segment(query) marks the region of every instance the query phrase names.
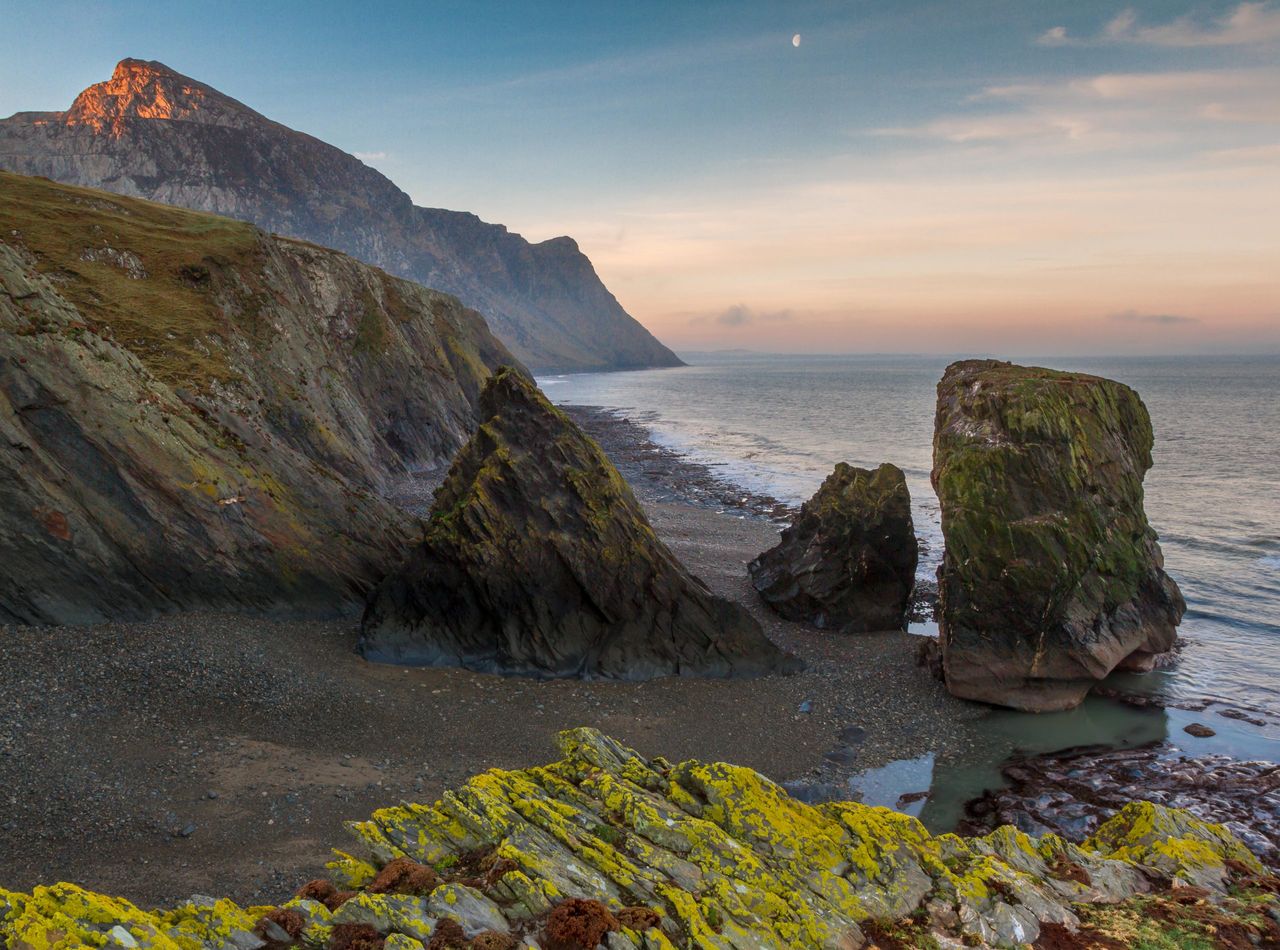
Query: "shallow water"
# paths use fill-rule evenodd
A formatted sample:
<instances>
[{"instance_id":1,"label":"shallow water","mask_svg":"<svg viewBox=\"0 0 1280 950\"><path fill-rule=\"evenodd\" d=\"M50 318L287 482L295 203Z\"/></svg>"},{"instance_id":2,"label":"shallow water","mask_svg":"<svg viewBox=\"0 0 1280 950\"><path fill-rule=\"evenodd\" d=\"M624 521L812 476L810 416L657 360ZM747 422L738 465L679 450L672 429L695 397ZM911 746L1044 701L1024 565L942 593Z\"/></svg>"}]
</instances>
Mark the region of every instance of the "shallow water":
<instances>
[{"instance_id":1,"label":"shallow water","mask_svg":"<svg viewBox=\"0 0 1280 950\"><path fill-rule=\"evenodd\" d=\"M1196 754L1222 752L1241 757L1280 760L1280 628L1280 419L1280 357L1200 357L1194 358L1048 358L1021 361L1105 375L1135 387L1149 408L1156 433L1155 464L1145 481L1148 518L1161 536L1167 569L1180 585L1189 605L1180 633L1189 642L1178 664L1168 671L1112 678L1125 691L1151 693L1177 703L1209 697L1268 719L1265 728L1224 719L1219 704L1200 712L1143 710L1095 697L1071 713L1035 716L991 710L983 724L987 747L956 759L901 766L888 776L863 776L863 793L878 799L915 790L926 770L934 792L922 811L927 824L942 828L961 802L999 779L997 765L1010 751L1048 751L1085 744L1137 744L1166 738ZM906 473L918 533L926 545L918 574L932 577L942 550L938 505L929 483L935 387L949 358L755 356L743 358L701 358L698 364L681 369L545 377L539 381L554 402L610 407L647 426L656 442L679 450L744 486L797 504L813 493L838 460L869 467L890 460ZM1181 731L1192 720L1211 724L1218 736L1196 740Z\"/></svg>"}]
</instances>

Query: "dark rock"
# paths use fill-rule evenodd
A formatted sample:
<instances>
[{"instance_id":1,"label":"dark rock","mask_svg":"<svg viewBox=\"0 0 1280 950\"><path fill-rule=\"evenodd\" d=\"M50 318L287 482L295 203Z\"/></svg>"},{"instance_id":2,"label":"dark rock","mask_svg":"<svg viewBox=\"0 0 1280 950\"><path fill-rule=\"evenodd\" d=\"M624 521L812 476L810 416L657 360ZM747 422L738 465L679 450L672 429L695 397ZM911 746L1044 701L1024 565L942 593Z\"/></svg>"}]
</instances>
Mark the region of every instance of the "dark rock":
<instances>
[{"instance_id":1,"label":"dark rock","mask_svg":"<svg viewBox=\"0 0 1280 950\"><path fill-rule=\"evenodd\" d=\"M755 559L748 568L754 585L768 605L786 619L811 623L819 628L858 632L904 628L918 557L907 486L902 471L887 462L873 472L839 463L817 492L802 508L793 525L784 531L779 544Z\"/></svg>"},{"instance_id":2,"label":"dark rock","mask_svg":"<svg viewBox=\"0 0 1280 950\"><path fill-rule=\"evenodd\" d=\"M1216 732L1211 728L1200 723L1192 723L1184 727L1184 732L1199 738L1206 738L1215 736Z\"/></svg>"},{"instance_id":3,"label":"dark rock","mask_svg":"<svg viewBox=\"0 0 1280 950\"><path fill-rule=\"evenodd\" d=\"M422 544L376 590L365 613L360 648L367 658L386 662L449 666L542 676L578 676L641 679L670 674L717 676L755 675L799 669L799 661L775 647L744 608L716 597L685 569L655 535L633 495L599 448L518 372L502 371L489 382L480 400L486 420L457 457L437 496Z\"/></svg>"},{"instance_id":4,"label":"dark rock","mask_svg":"<svg viewBox=\"0 0 1280 950\"><path fill-rule=\"evenodd\" d=\"M280 124L212 88L156 62L127 59L118 64L111 79L86 88L65 113L20 113L0 121L0 168L245 220L272 232L336 248L397 275L458 296L466 305L484 313L494 331L520 360L541 370L628 368L683 365L678 358L626 312L600 280L591 262L569 236L535 243L468 213L418 206L389 179L354 156ZM180 276L197 288L208 278L202 261L186 263Z\"/></svg>"},{"instance_id":5,"label":"dark rock","mask_svg":"<svg viewBox=\"0 0 1280 950\"><path fill-rule=\"evenodd\" d=\"M1164 572L1161 552L1143 509L1142 478L1151 465L1152 431L1147 410L1132 388L1101 378L990 361L963 361L949 367L939 385L932 478L940 500L946 554L939 570L941 643L948 689L957 696L1039 712L1076 706L1095 683L1115 669L1145 670L1172 647L1185 604L1176 584Z\"/></svg>"}]
</instances>

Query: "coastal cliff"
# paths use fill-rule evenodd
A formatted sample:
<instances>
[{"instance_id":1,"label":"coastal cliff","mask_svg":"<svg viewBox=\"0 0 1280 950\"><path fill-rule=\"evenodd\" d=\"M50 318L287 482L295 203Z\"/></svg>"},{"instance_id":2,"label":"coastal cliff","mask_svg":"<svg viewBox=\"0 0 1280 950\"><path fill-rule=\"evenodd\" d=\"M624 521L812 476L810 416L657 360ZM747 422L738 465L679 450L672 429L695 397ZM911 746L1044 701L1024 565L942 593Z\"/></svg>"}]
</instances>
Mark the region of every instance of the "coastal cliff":
<instances>
[{"instance_id":1,"label":"coastal cliff","mask_svg":"<svg viewBox=\"0 0 1280 950\"><path fill-rule=\"evenodd\" d=\"M0 172L0 547L6 567L0 579L0 620L42 623L134 618L183 607L216 606L326 613L356 608L365 590L401 557L412 535L411 519L380 496L398 475L443 466L474 430L477 395L492 368L515 359L489 332L482 318L452 297L400 280L334 251L265 234L249 224Z\"/></svg>"},{"instance_id":2,"label":"coastal cliff","mask_svg":"<svg viewBox=\"0 0 1280 950\"><path fill-rule=\"evenodd\" d=\"M515 950L728 948L989 947L1243 946L1272 944L1280 936L1278 883L1229 832L1178 811L1147 803L1132 803L1079 846L1051 834L1035 839L1007 826L982 837L932 836L913 817L848 801L808 807L751 769L720 763L648 759L591 729L575 729L560 735L561 760L543 767L479 774L432 804L402 804L351 824L355 852L336 851L326 879L311 881L280 906L239 907L231 901L199 896L168 910L150 911L64 883L20 893L0 890L0 942L15 950L88 946L124 950L278 950L295 945L320 950Z\"/></svg>"},{"instance_id":3,"label":"coastal cliff","mask_svg":"<svg viewBox=\"0 0 1280 950\"><path fill-rule=\"evenodd\" d=\"M537 370L618 369L681 365L680 360L622 308L570 237L558 237L536 244L469 213L418 207L386 177L342 150L273 121L212 88L156 62L127 59L118 64L111 79L85 89L66 112L24 112L0 121L0 168L246 220L267 230L336 248L395 274L457 296L463 303L483 313L496 334L520 361Z\"/></svg>"}]
</instances>

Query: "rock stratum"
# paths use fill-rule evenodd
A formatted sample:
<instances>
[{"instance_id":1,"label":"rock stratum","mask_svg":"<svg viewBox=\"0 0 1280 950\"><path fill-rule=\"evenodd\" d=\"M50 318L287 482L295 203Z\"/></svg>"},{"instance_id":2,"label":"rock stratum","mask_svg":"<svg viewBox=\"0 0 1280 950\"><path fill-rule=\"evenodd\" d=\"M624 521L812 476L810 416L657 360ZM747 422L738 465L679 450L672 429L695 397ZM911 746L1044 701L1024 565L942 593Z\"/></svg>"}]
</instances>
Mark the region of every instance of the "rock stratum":
<instances>
[{"instance_id":1,"label":"rock stratum","mask_svg":"<svg viewBox=\"0 0 1280 950\"><path fill-rule=\"evenodd\" d=\"M364 617L360 647L366 657L386 662L446 666L539 676L586 676L637 680L666 675L743 676L798 669L801 662L777 649L743 607L712 595L658 539L633 494L601 449L519 372L505 369L491 378L480 397L482 424L457 457L436 495L424 538L402 567L377 586Z\"/></svg>"},{"instance_id":2,"label":"rock stratum","mask_svg":"<svg viewBox=\"0 0 1280 950\"><path fill-rule=\"evenodd\" d=\"M1273 946L1280 935L1280 881L1265 876L1256 858L1223 828L1149 802L1130 804L1079 846L1050 833L1035 839L1007 826L981 837L933 836L911 816L847 801L808 807L753 770L726 764L649 760L592 729L561 733L561 761L520 771L489 770L430 804L402 804L350 825L355 847L334 853L329 879L309 882L281 906L240 907L230 900L198 897L171 909L151 911L62 882L23 893L0 890L0 942L10 950L92 947L114 950L260 950L298 946L319 950L481 950L610 948L740 950L881 947Z\"/></svg>"},{"instance_id":3,"label":"rock stratum","mask_svg":"<svg viewBox=\"0 0 1280 950\"><path fill-rule=\"evenodd\" d=\"M873 471L839 463L814 496L804 504L793 524L782 532L781 542L748 565L753 584L765 602L784 618L810 623L819 628L855 632L904 629L919 555L906 480L901 470L886 462Z\"/></svg>"},{"instance_id":4,"label":"rock stratum","mask_svg":"<svg viewBox=\"0 0 1280 950\"><path fill-rule=\"evenodd\" d=\"M521 361L540 370L632 368L681 365L679 359L622 309L571 238L559 237L536 244L467 213L418 207L391 181L350 154L270 120L232 98L156 62L127 59L118 64L111 79L85 89L66 112L22 112L0 122L0 168L246 220L267 230L336 248L395 274L451 294L483 313L494 331Z\"/></svg>"},{"instance_id":5,"label":"rock stratum","mask_svg":"<svg viewBox=\"0 0 1280 950\"><path fill-rule=\"evenodd\" d=\"M135 618L182 607L224 607L316 612L354 609L370 586L402 557L413 536L411 519L379 496L391 479L414 469L441 467L474 430L477 397L492 369L514 359L477 314L450 297L393 277L332 250L270 236L246 223L0 172L0 562L0 621L55 623Z\"/></svg>"},{"instance_id":6,"label":"rock stratum","mask_svg":"<svg viewBox=\"0 0 1280 950\"><path fill-rule=\"evenodd\" d=\"M1185 604L1175 582L1163 571L1163 557L1143 508L1143 477L1152 464L1153 431L1147 411L1134 389L1105 378L975 359L950 365L939 384L932 479L940 501L945 554L939 570L941 651L947 688L957 696L1033 711L1066 709L1077 705L1095 683L1116 669L1150 670L1156 656L1172 649Z\"/></svg>"}]
</instances>

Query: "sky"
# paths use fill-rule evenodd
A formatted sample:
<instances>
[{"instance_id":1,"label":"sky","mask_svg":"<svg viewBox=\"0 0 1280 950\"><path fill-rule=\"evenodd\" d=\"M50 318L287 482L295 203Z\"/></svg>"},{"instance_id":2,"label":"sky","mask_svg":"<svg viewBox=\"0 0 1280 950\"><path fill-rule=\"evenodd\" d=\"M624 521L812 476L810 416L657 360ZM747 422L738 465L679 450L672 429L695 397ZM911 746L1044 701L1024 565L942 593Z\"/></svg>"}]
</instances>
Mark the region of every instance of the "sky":
<instances>
[{"instance_id":1,"label":"sky","mask_svg":"<svg viewBox=\"0 0 1280 950\"><path fill-rule=\"evenodd\" d=\"M284 123L350 151L389 176L420 205L471 211L536 241L571 234L627 310L677 350L735 348L788 352L1203 353L1280 352L1280 2L1039 2L1035 0L692 2L485 3L169 2L158 17L154 3L0 0L7 42L0 64L0 112L62 109L125 56L160 60Z\"/></svg>"}]
</instances>

